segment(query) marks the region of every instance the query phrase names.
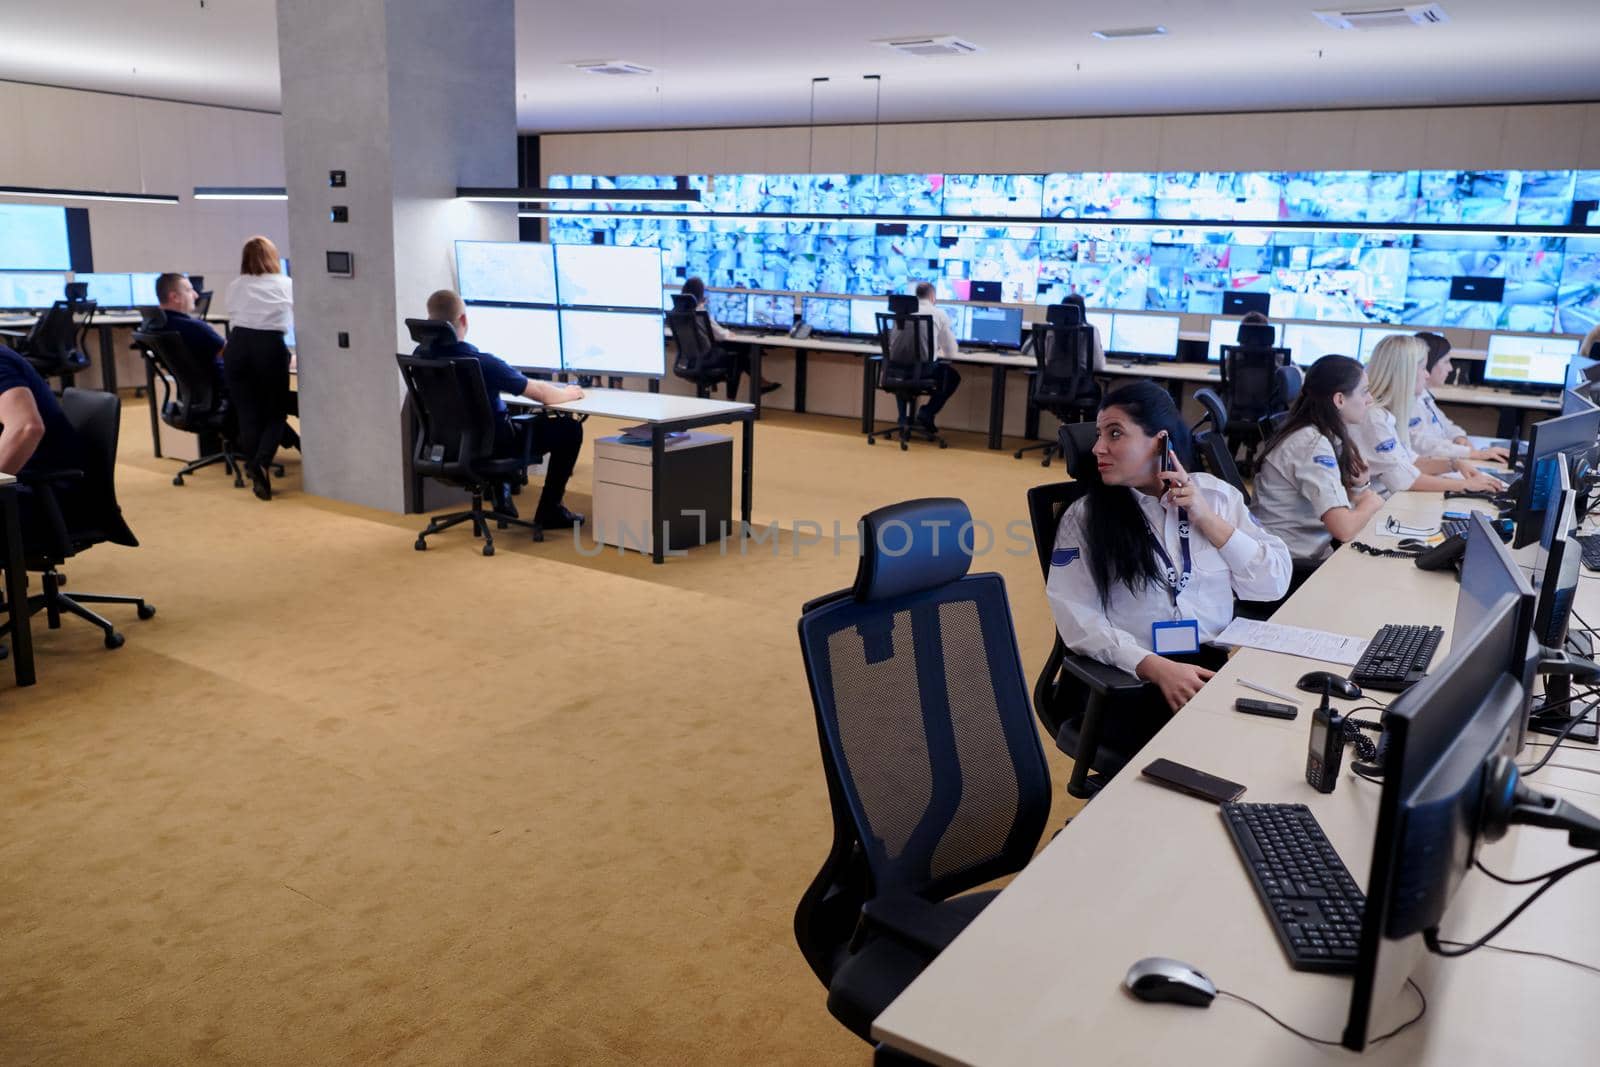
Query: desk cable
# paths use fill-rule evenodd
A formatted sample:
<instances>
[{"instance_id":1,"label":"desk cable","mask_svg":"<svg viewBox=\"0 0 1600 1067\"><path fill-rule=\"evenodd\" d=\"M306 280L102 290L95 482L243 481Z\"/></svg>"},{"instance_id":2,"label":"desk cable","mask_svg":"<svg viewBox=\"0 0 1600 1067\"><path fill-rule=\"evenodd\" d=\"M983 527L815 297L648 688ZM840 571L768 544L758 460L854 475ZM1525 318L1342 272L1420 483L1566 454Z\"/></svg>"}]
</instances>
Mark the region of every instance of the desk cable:
<instances>
[{"instance_id":1,"label":"desk cable","mask_svg":"<svg viewBox=\"0 0 1600 1067\"><path fill-rule=\"evenodd\" d=\"M1576 871L1600 862L1600 854L1591 855L1540 875L1524 879L1510 879L1491 872L1478 860L1474 865L1479 871L1496 881L1508 885L1523 885L1542 883L1520 903L1503 919L1476 941L1469 943L1449 942L1453 947L1446 947L1446 942L1440 938L1437 925L1423 931L1425 944L1431 953L1448 958L1464 956L1483 947L1506 928L1541 896L1560 881Z\"/></svg>"},{"instance_id":2,"label":"desk cable","mask_svg":"<svg viewBox=\"0 0 1600 1067\"><path fill-rule=\"evenodd\" d=\"M1513 948L1492 944L1484 944L1482 947L1495 951L1511 954L1542 958L1567 964L1600 975L1600 967L1554 954L1531 950ZM1438 943L1443 946L1458 947L1463 947L1465 943L1439 938Z\"/></svg>"},{"instance_id":3,"label":"desk cable","mask_svg":"<svg viewBox=\"0 0 1600 1067\"><path fill-rule=\"evenodd\" d=\"M1522 777L1528 777L1536 773L1545 766L1576 728L1586 722L1588 718L1575 716L1567 724L1538 762L1527 768L1519 766L1518 770ZM1556 711L1577 701L1589 699L1595 694L1597 687L1585 687L1584 691L1566 699L1539 709L1541 711Z\"/></svg>"},{"instance_id":4,"label":"desk cable","mask_svg":"<svg viewBox=\"0 0 1600 1067\"><path fill-rule=\"evenodd\" d=\"M1254 1001L1228 990L1218 988L1217 992L1219 996L1225 996L1254 1008L1282 1028L1306 1041L1321 1045L1336 1046L1343 1044L1340 1040L1333 1040L1316 1037L1299 1030L1285 1022L1263 1006ZM1427 1008L1427 999L1420 986L1413 979L1407 978L1407 984L1417 993L1420 1003L1419 1009L1415 1016L1391 1030L1371 1040L1368 1044L1375 1044L1395 1036L1415 1024L1425 1015Z\"/></svg>"}]
</instances>

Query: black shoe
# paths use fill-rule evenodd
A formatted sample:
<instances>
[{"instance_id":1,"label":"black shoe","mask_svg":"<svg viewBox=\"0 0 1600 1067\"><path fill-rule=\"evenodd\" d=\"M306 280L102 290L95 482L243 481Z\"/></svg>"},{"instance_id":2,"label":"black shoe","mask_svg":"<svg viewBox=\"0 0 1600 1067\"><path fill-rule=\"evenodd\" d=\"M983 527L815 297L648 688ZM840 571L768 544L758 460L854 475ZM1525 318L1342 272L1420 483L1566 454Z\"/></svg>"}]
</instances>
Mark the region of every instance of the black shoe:
<instances>
[{"instance_id":1,"label":"black shoe","mask_svg":"<svg viewBox=\"0 0 1600 1067\"><path fill-rule=\"evenodd\" d=\"M516 507L510 485L501 484L497 489L495 497L494 510L504 515L512 517L520 517Z\"/></svg>"},{"instance_id":2,"label":"black shoe","mask_svg":"<svg viewBox=\"0 0 1600 1067\"><path fill-rule=\"evenodd\" d=\"M245 465L246 473L251 483L253 493L259 500L270 501L272 497L270 482L264 469L254 462L250 462Z\"/></svg>"},{"instance_id":3,"label":"black shoe","mask_svg":"<svg viewBox=\"0 0 1600 1067\"><path fill-rule=\"evenodd\" d=\"M774 381L763 381L760 391L763 395L771 393L783 387L782 383Z\"/></svg>"},{"instance_id":4,"label":"black shoe","mask_svg":"<svg viewBox=\"0 0 1600 1067\"><path fill-rule=\"evenodd\" d=\"M926 415L925 413L919 412L914 421L916 427L925 431L930 434L935 434L937 432L934 418Z\"/></svg>"},{"instance_id":5,"label":"black shoe","mask_svg":"<svg viewBox=\"0 0 1600 1067\"><path fill-rule=\"evenodd\" d=\"M535 515L535 520L544 530L553 530L568 529L581 525L585 520L585 516L561 506L551 513L541 512Z\"/></svg>"}]
</instances>

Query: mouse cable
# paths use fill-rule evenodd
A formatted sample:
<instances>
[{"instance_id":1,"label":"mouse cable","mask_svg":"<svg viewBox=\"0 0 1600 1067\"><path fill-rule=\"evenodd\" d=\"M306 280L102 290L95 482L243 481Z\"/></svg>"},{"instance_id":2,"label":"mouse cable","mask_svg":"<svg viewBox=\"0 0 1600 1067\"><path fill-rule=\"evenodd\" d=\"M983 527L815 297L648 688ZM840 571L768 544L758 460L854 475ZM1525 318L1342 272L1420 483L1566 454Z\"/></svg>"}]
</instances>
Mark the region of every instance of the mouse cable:
<instances>
[{"instance_id":1,"label":"mouse cable","mask_svg":"<svg viewBox=\"0 0 1600 1067\"><path fill-rule=\"evenodd\" d=\"M1533 775L1545 766L1573 732L1588 721L1588 715L1572 717L1562 731L1540 759L1530 767L1518 767L1519 774L1525 778ZM1557 710L1576 701L1593 697L1593 690L1584 693L1538 710L1542 711Z\"/></svg>"},{"instance_id":2,"label":"mouse cable","mask_svg":"<svg viewBox=\"0 0 1600 1067\"><path fill-rule=\"evenodd\" d=\"M1306 1041L1322 1045L1335 1046L1341 1045L1342 1041L1319 1038L1301 1031L1290 1025L1256 1002L1233 992L1218 988L1218 994L1241 1002L1255 1009L1282 1028ZM1386 1033L1372 1039L1368 1044L1375 1044L1397 1035L1417 1022L1425 1015L1427 1008L1427 1000L1420 986L1413 979L1408 978L1407 983L1418 995L1421 1006L1415 1016Z\"/></svg>"},{"instance_id":3,"label":"mouse cable","mask_svg":"<svg viewBox=\"0 0 1600 1067\"><path fill-rule=\"evenodd\" d=\"M1504 946L1486 943L1482 947L1494 951L1525 956L1542 958L1563 963L1595 973L1600 975L1600 966L1597 966L1550 953L1531 950L1512 948ZM1456 947L1463 947L1464 943L1443 939L1439 939L1438 943L1445 946Z\"/></svg>"},{"instance_id":4,"label":"mouse cable","mask_svg":"<svg viewBox=\"0 0 1600 1067\"><path fill-rule=\"evenodd\" d=\"M1481 873L1502 884L1514 886L1531 885L1551 878L1560 877L1593 862L1599 857L1586 855L1584 858L1567 863L1562 866L1542 874L1525 878L1512 878L1499 875L1485 867L1481 860L1474 860L1474 865Z\"/></svg>"},{"instance_id":5,"label":"mouse cable","mask_svg":"<svg viewBox=\"0 0 1600 1067\"><path fill-rule=\"evenodd\" d=\"M1424 930L1424 942L1430 952L1443 957L1453 958L1466 955L1482 947L1506 928L1542 895L1568 875L1577 870L1600 861L1600 855L1594 855L1573 863L1551 875L1502 920L1476 941L1459 948L1445 948L1438 935L1437 925Z\"/></svg>"}]
</instances>

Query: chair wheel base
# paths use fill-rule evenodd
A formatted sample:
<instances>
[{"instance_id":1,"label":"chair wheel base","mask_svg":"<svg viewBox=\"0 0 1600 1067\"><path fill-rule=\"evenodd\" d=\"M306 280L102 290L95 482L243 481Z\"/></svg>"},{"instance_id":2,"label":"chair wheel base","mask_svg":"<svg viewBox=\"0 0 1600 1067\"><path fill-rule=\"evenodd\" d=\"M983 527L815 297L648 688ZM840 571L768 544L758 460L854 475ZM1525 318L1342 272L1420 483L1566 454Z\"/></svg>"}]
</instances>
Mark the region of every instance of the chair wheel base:
<instances>
[{"instance_id":1,"label":"chair wheel base","mask_svg":"<svg viewBox=\"0 0 1600 1067\"><path fill-rule=\"evenodd\" d=\"M545 540L543 528L535 527L531 532L531 538L533 542L541 543Z\"/></svg>"},{"instance_id":2,"label":"chair wheel base","mask_svg":"<svg viewBox=\"0 0 1600 1067\"><path fill-rule=\"evenodd\" d=\"M1023 456L1023 451L1019 449L1013 453L1013 459L1020 460Z\"/></svg>"},{"instance_id":3,"label":"chair wheel base","mask_svg":"<svg viewBox=\"0 0 1600 1067\"><path fill-rule=\"evenodd\" d=\"M125 642L124 636L119 633L113 631L106 634L104 641L106 649L116 649L122 647Z\"/></svg>"},{"instance_id":4,"label":"chair wheel base","mask_svg":"<svg viewBox=\"0 0 1600 1067\"><path fill-rule=\"evenodd\" d=\"M495 551L494 545L491 543L486 543L482 549L482 556L493 556Z\"/></svg>"},{"instance_id":5,"label":"chair wheel base","mask_svg":"<svg viewBox=\"0 0 1600 1067\"><path fill-rule=\"evenodd\" d=\"M869 435L867 442L870 445L875 445L876 441L875 437Z\"/></svg>"},{"instance_id":6,"label":"chair wheel base","mask_svg":"<svg viewBox=\"0 0 1600 1067\"><path fill-rule=\"evenodd\" d=\"M903 452L908 451L908 444L905 440L901 440L899 444L900 450Z\"/></svg>"},{"instance_id":7,"label":"chair wheel base","mask_svg":"<svg viewBox=\"0 0 1600 1067\"><path fill-rule=\"evenodd\" d=\"M182 476L178 475L173 478L172 485L180 487L185 484Z\"/></svg>"},{"instance_id":8,"label":"chair wheel base","mask_svg":"<svg viewBox=\"0 0 1600 1067\"><path fill-rule=\"evenodd\" d=\"M947 439L939 438L938 444L940 449L946 449L949 447Z\"/></svg>"},{"instance_id":9,"label":"chair wheel base","mask_svg":"<svg viewBox=\"0 0 1600 1067\"><path fill-rule=\"evenodd\" d=\"M143 620L147 620L154 617L157 613L157 609L154 605L146 604L137 605L136 614L138 619Z\"/></svg>"},{"instance_id":10,"label":"chair wheel base","mask_svg":"<svg viewBox=\"0 0 1600 1067\"><path fill-rule=\"evenodd\" d=\"M417 551L424 551L428 548L424 538L420 537L414 542L414 549Z\"/></svg>"}]
</instances>

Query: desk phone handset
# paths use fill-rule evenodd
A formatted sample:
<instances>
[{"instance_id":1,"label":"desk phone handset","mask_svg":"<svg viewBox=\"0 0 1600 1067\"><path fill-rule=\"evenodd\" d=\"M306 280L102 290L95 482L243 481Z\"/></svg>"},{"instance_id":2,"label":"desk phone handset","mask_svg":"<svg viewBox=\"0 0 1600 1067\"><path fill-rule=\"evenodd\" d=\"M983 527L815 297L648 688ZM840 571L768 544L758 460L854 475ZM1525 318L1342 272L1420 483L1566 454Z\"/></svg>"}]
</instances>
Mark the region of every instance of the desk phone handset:
<instances>
[{"instance_id":1,"label":"desk phone handset","mask_svg":"<svg viewBox=\"0 0 1600 1067\"><path fill-rule=\"evenodd\" d=\"M1459 535L1455 535L1445 539L1442 543L1423 552L1415 557L1415 564L1420 569L1433 571L1457 568L1463 558L1466 547L1466 537Z\"/></svg>"}]
</instances>

